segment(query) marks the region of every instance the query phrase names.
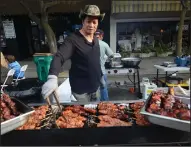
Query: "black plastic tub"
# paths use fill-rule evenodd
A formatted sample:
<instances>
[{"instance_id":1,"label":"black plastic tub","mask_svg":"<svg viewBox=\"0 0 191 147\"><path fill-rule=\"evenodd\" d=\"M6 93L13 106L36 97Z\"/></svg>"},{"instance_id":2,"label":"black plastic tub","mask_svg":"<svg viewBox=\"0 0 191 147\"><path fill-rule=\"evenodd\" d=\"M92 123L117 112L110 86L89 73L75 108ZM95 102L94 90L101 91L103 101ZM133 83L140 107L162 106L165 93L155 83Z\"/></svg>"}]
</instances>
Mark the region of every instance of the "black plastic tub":
<instances>
[{"instance_id":1,"label":"black plastic tub","mask_svg":"<svg viewBox=\"0 0 191 147\"><path fill-rule=\"evenodd\" d=\"M25 79L18 81L18 84L14 86L10 86L6 87L7 92L8 91L15 90L19 91L20 89L20 91L27 90L33 87L40 87L45 83L41 81L37 78L28 78L26 79Z\"/></svg>"},{"instance_id":2,"label":"black plastic tub","mask_svg":"<svg viewBox=\"0 0 191 147\"><path fill-rule=\"evenodd\" d=\"M29 103L36 102L42 102L41 92L41 88L44 83L44 82L39 81L37 78L30 78L28 79L20 80L17 85L15 85L9 86L5 88L5 93L9 95L11 97L17 98L18 99L27 104Z\"/></svg>"}]
</instances>

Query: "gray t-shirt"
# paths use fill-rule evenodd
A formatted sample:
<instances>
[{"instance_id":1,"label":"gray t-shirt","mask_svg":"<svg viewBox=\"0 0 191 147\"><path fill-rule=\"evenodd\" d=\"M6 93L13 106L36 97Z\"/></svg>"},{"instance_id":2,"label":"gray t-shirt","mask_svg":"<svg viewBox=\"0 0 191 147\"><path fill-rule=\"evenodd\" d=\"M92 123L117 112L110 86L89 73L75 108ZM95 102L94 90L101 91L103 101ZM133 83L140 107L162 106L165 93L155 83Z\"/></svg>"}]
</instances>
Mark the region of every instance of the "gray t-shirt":
<instances>
[{"instance_id":1,"label":"gray t-shirt","mask_svg":"<svg viewBox=\"0 0 191 147\"><path fill-rule=\"evenodd\" d=\"M100 50L100 60L102 73L105 74L105 64L106 60L105 56L106 54L109 58L112 54L113 56L113 51L112 51L107 43L101 40L99 40Z\"/></svg>"}]
</instances>

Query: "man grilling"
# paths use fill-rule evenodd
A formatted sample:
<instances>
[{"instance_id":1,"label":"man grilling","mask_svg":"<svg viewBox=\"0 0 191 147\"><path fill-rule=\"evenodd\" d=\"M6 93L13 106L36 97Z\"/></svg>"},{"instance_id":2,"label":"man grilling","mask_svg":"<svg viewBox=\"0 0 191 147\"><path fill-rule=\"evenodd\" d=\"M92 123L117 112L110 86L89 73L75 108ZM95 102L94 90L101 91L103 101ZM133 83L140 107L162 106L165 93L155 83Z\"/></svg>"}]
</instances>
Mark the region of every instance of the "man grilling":
<instances>
[{"instance_id":1,"label":"man grilling","mask_svg":"<svg viewBox=\"0 0 191 147\"><path fill-rule=\"evenodd\" d=\"M101 68L103 75L101 79L100 94L101 98L99 99L102 101L107 101L109 100L107 86L107 76L105 70L105 64L106 60L105 56L109 57L107 58L112 58L113 56L113 52L110 48L108 44L106 42L102 41L104 36L104 32L100 29L98 29L95 34L98 39L99 39L100 51L100 58Z\"/></svg>"},{"instance_id":2,"label":"man grilling","mask_svg":"<svg viewBox=\"0 0 191 147\"><path fill-rule=\"evenodd\" d=\"M99 22L103 20L105 13L101 14L99 8L95 5L86 5L84 9L80 13L79 17L82 21L82 29L72 34L66 38L61 46L60 46L51 63L47 82L43 85L42 90L42 94L45 99L54 90L58 87L58 75L60 71L62 66L66 60L71 59L72 65L71 63L71 68L69 72L69 79L73 96L79 101L85 102L92 101L97 101L99 97L98 93L98 89L100 85L100 80L102 75L100 63L100 49L98 39L94 35L97 29Z\"/></svg>"}]
</instances>

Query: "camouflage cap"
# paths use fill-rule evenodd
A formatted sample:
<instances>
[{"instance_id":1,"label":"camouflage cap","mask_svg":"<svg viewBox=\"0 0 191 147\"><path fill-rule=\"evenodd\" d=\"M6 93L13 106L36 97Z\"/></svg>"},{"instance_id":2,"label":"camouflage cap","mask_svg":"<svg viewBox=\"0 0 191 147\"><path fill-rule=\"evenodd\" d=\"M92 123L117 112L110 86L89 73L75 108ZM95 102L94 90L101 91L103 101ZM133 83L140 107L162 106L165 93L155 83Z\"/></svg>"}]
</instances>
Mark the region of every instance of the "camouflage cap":
<instances>
[{"instance_id":1,"label":"camouflage cap","mask_svg":"<svg viewBox=\"0 0 191 147\"><path fill-rule=\"evenodd\" d=\"M105 13L101 14L100 11L99 7L95 5L86 5L84 9L80 11L79 18L81 19L83 15L91 16L95 16L100 18L101 21L104 19Z\"/></svg>"}]
</instances>

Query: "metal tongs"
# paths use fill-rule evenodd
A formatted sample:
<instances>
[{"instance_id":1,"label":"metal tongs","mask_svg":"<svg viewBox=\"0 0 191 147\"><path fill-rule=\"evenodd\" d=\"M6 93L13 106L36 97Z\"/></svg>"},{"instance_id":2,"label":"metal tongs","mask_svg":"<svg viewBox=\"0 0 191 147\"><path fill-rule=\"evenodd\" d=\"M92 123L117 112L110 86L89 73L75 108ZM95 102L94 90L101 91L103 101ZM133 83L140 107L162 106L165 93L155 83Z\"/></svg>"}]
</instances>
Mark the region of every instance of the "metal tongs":
<instances>
[{"instance_id":1,"label":"metal tongs","mask_svg":"<svg viewBox=\"0 0 191 147\"><path fill-rule=\"evenodd\" d=\"M62 106L60 105L58 95L56 91L58 89L53 90L46 98L46 100L53 114L56 114L54 112L58 111L54 109L57 109L54 107L53 109L53 105L52 107L50 100L50 96L52 93L54 98L55 98L58 108L58 109L61 114L62 110ZM67 121L65 117L63 115L62 117Z\"/></svg>"}]
</instances>

